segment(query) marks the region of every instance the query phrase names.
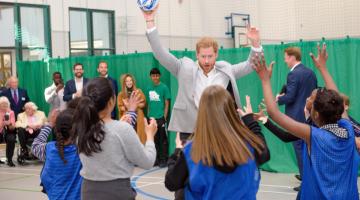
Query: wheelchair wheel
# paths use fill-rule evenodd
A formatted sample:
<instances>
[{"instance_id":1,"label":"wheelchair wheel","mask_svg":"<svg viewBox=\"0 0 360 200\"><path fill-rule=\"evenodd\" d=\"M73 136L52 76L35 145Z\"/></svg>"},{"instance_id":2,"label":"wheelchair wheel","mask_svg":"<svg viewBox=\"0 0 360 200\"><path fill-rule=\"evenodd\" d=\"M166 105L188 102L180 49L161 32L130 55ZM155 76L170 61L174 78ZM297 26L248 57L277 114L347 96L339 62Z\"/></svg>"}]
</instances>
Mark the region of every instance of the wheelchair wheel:
<instances>
[{"instance_id":1,"label":"wheelchair wheel","mask_svg":"<svg viewBox=\"0 0 360 200\"><path fill-rule=\"evenodd\" d=\"M25 157L21 150L21 149L20 147L17 151L17 161L19 165L24 165L25 163Z\"/></svg>"}]
</instances>

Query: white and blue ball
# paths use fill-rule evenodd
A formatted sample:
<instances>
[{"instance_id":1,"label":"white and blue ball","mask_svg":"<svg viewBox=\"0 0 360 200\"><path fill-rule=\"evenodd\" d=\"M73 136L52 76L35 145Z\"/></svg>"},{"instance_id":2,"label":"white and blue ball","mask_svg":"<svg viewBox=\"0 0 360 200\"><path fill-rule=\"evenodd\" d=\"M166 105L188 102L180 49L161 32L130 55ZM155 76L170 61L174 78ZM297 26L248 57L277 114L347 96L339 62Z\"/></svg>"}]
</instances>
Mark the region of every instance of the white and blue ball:
<instances>
[{"instance_id":1,"label":"white and blue ball","mask_svg":"<svg viewBox=\"0 0 360 200\"><path fill-rule=\"evenodd\" d=\"M159 2L159 0L137 0L138 6L144 11L150 11L154 10Z\"/></svg>"}]
</instances>

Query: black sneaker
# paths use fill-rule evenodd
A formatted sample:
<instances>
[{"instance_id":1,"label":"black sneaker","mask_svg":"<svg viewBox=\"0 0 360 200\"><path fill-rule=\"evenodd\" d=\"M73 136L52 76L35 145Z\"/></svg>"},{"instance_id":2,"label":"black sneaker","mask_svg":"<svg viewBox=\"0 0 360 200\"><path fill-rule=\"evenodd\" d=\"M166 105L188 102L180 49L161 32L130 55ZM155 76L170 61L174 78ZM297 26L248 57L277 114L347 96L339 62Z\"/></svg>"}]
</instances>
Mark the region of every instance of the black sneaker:
<instances>
[{"instance_id":1,"label":"black sneaker","mask_svg":"<svg viewBox=\"0 0 360 200\"><path fill-rule=\"evenodd\" d=\"M160 168L164 168L167 167L167 162L165 161L160 161L159 166Z\"/></svg>"},{"instance_id":2,"label":"black sneaker","mask_svg":"<svg viewBox=\"0 0 360 200\"><path fill-rule=\"evenodd\" d=\"M0 164L4 164L6 163L0 160Z\"/></svg>"},{"instance_id":3,"label":"black sneaker","mask_svg":"<svg viewBox=\"0 0 360 200\"><path fill-rule=\"evenodd\" d=\"M296 176L295 174L295 178L299 180L299 181L303 181L302 180L301 176L297 174Z\"/></svg>"},{"instance_id":4,"label":"black sneaker","mask_svg":"<svg viewBox=\"0 0 360 200\"><path fill-rule=\"evenodd\" d=\"M12 162L11 160L7 162L7 165L10 167L15 167L15 163L14 165L13 160Z\"/></svg>"}]
</instances>

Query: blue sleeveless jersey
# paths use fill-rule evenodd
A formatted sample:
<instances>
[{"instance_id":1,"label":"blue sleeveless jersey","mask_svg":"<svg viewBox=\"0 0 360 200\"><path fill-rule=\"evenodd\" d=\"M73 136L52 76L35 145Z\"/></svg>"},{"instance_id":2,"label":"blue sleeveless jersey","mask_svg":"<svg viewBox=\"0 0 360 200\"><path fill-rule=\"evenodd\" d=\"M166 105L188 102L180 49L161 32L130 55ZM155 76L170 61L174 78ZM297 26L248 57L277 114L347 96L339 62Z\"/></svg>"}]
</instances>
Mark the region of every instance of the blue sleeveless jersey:
<instances>
[{"instance_id":1,"label":"blue sleeveless jersey","mask_svg":"<svg viewBox=\"0 0 360 200\"><path fill-rule=\"evenodd\" d=\"M212 167L204 165L200 162L196 164L191 160L191 151L192 143L189 143L184 149L184 154L189 172L189 182L185 189L185 200L217 199L227 199L236 200L238 199L255 200L259 186L260 178L260 174L258 169L254 160L250 160L245 164L237 166L233 172L227 173L222 172ZM254 150L250 148L252 152Z\"/></svg>"},{"instance_id":2,"label":"blue sleeveless jersey","mask_svg":"<svg viewBox=\"0 0 360 200\"><path fill-rule=\"evenodd\" d=\"M344 139L336 136L326 130L314 127L311 127L311 148L309 153L307 144L304 145L303 152L303 174L301 188L301 199L305 200L316 199L323 200L327 199L342 200L359 200L357 184L357 172L359 161L359 156L356 148L353 128L349 121L342 119L338 123L339 127L345 128L348 133L348 138Z\"/></svg>"},{"instance_id":3,"label":"blue sleeveless jersey","mask_svg":"<svg viewBox=\"0 0 360 200\"><path fill-rule=\"evenodd\" d=\"M82 178L79 173L82 166L78 155L76 145L69 145L64 147L64 156L67 161L66 165L61 159L55 144L55 142L49 142L46 146L46 158L43 169L40 176L43 185L50 200L80 200Z\"/></svg>"}]
</instances>

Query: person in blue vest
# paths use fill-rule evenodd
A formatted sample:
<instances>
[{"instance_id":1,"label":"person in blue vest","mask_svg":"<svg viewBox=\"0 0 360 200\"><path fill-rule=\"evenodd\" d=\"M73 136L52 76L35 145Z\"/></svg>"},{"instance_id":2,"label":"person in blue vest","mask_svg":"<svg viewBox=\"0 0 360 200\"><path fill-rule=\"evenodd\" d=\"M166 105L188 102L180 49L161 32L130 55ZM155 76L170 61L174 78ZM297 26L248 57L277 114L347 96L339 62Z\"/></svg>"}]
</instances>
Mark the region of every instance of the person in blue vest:
<instances>
[{"instance_id":1,"label":"person in blue vest","mask_svg":"<svg viewBox=\"0 0 360 200\"><path fill-rule=\"evenodd\" d=\"M270 79L270 74L263 58L256 62L256 71L261 79L267 112L275 122L295 136L302 139L304 143L302 151L303 155L303 174L299 200L316 199L330 199L345 200L350 199L355 200L359 199L357 184L357 174L359 162L359 155L356 149L354 128L348 119L342 119L342 114L344 111L344 103L343 99L339 93L336 85L328 71L326 65L326 61L328 57L325 43L322 48L318 47L318 57L312 56L313 62L320 72L325 82L326 88L320 88L313 92L313 100L310 116L315 125L311 125L299 122L280 112L275 102L273 97Z\"/></svg>"},{"instance_id":2,"label":"person in blue vest","mask_svg":"<svg viewBox=\"0 0 360 200\"><path fill-rule=\"evenodd\" d=\"M32 152L36 157L45 162L40 175L41 183L43 190L47 195L49 199L67 199L80 200L82 178L79 173L82 167L79 156L77 152L77 148L73 141L75 137L71 130L72 126L72 121L74 110L72 109L66 109L59 113L57 108L50 113L49 119L49 123L42 128L40 134L35 139L32 145ZM47 142L47 138L51 134L53 129L56 136L56 141Z\"/></svg>"},{"instance_id":3,"label":"person in blue vest","mask_svg":"<svg viewBox=\"0 0 360 200\"><path fill-rule=\"evenodd\" d=\"M196 124L192 139L176 157L175 164L171 156L168 169L165 179L165 185L170 191L174 191L184 188L184 195L185 199L240 199L255 200L260 181L260 173L258 169L258 165L270 159L269 155L261 159L256 159L257 155L267 149L260 127L253 117L251 106L247 104L245 112L241 112L243 123L241 121L235 108L234 101L230 94L222 86L214 85L206 88L201 96ZM181 141L179 136L176 141L177 147L181 147Z\"/></svg>"}]
</instances>

